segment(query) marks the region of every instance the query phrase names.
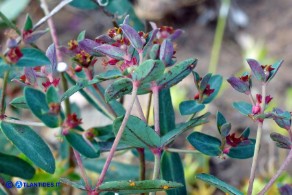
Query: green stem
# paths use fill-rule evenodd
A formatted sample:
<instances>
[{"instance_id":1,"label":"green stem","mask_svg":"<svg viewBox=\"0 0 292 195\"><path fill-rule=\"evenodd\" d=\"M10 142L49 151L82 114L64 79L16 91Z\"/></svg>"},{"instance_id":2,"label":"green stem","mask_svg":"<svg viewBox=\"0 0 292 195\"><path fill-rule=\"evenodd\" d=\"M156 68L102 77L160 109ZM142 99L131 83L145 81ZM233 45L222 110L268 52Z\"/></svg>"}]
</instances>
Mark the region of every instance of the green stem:
<instances>
[{"instance_id":1,"label":"green stem","mask_svg":"<svg viewBox=\"0 0 292 195\"><path fill-rule=\"evenodd\" d=\"M165 148L164 150L169 152L180 153L189 153L196 154L200 154L200 152L196 150L187 150L183 149L171 148Z\"/></svg>"},{"instance_id":2,"label":"green stem","mask_svg":"<svg viewBox=\"0 0 292 195\"><path fill-rule=\"evenodd\" d=\"M68 90L68 83L65 77L64 73L61 73L61 81L63 89L64 92ZM66 116L71 113L70 101L69 98L67 98L64 100L65 106L65 110Z\"/></svg>"},{"instance_id":3,"label":"green stem","mask_svg":"<svg viewBox=\"0 0 292 195\"><path fill-rule=\"evenodd\" d=\"M98 187L103 183L105 176L110 164L115 152L119 142L125 129L126 125L133 107L137 94L138 86L139 84L135 82L133 82L133 89L131 97L130 104L126 111L124 118L117 134L106 161L101 173L98 181L96 185L96 189L98 190Z\"/></svg>"},{"instance_id":4,"label":"green stem","mask_svg":"<svg viewBox=\"0 0 292 195\"><path fill-rule=\"evenodd\" d=\"M9 71L6 71L4 74L3 83L1 97L1 107L0 116L3 117L4 117L5 113L6 106L5 103L6 90L8 82L9 75Z\"/></svg>"},{"instance_id":5,"label":"green stem","mask_svg":"<svg viewBox=\"0 0 292 195\"><path fill-rule=\"evenodd\" d=\"M148 98L147 106L146 117L147 125L149 122L150 112L151 108L152 96L152 92L150 92Z\"/></svg>"},{"instance_id":6,"label":"green stem","mask_svg":"<svg viewBox=\"0 0 292 195\"><path fill-rule=\"evenodd\" d=\"M153 175L152 179L154 180L159 178L160 172L160 160L161 152L158 152L154 154L154 166Z\"/></svg>"},{"instance_id":7,"label":"green stem","mask_svg":"<svg viewBox=\"0 0 292 195\"><path fill-rule=\"evenodd\" d=\"M259 195L264 195L266 192L273 184L276 180L282 173L286 168L288 166L292 159L292 150L291 148L287 157L281 166L278 170L277 172L271 179L268 183L258 194Z\"/></svg>"},{"instance_id":8,"label":"green stem","mask_svg":"<svg viewBox=\"0 0 292 195\"><path fill-rule=\"evenodd\" d=\"M255 173L258 160L258 158L260 147L261 140L263 129L263 121L258 121L258 126L256 139L256 143L254 151L254 153L251 170L250 174L248 190L247 194L250 195L252 195L254 179L255 179ZM266 83L263 83L262 86L262 101L260 106L261 108L261 114L265 113L264 112L265 106L266 88Z\"/></svg>"},{"instance_id":9,"label":"green stem","mask_svg":"<svg viewBox=\"0 0 292 195\"><path fill-rule=\"evenodd\" d=\"M211 54L211 58L208 72L215 73L217 69L217 66L219 58L222 42L227 19L230 6L230 0L222 0L221 7L220 6L219 16L216 28L215 35L212 48Z\"/></svg>"}]
</instances>

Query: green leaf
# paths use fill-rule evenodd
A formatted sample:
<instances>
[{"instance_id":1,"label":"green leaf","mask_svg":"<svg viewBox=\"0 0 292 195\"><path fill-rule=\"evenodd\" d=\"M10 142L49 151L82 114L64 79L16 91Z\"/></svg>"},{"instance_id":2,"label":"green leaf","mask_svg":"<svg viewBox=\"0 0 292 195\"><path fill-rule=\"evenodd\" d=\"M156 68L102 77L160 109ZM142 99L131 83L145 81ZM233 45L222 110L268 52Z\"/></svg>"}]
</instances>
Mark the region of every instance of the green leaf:
<instances>
[{"instance_id":1,"label":"green leaf","mask_svg":"<svg viewBox=\"0 0 292 195\"><path fill-rule=\"evenodd\" d=\"M124 20L125 16L129 15L129 24L134 27L134 29L138 30L139 31L144 31L145 29L145 27L142 21L136 15L132 5L129 0L110 0L108 4L106 6L102 7L105 11L113 16L118 24L122 24Z\"/></svg>"},{"instance_id":2,"label":"green leaf","mask_svg":"<svg viewBox=\"0 0 292 195\"><path fill-rule=\"evenodd\" d=\"M85 38L86 30L84 30L80 32L77 38L77 40L78 42L84 40ZM73 0L73 2L74 2L74 1ZM72 2L71 1L71 3L72 3Z\"/></svg>"},{"instance_id":3,"label":"green leaf","mask_svg":"<svg viewBox=\"0 0 292 195\"><path fill-rule=\"evenodd\" d=\"M98 4L93 2L94 1L88 0L74 0L68 5L70 5L79 9L90 10L90 9L94 9L98 8Z\"/></svg>"},{"instance_id":4,"label":"green leaf","mask_svg":"<svg viewBox=\"0 0 292 195\"><path fill-rule=\"evenodd\" d=\"M28 107L24 96L20 96L15 98L10 102L10 105L16 108L28 109L30 107Z\"/></svg>"},{"instance_id":5,"label":"green leaf","mask_svg":"<svg viewBox=\"0 0 292 195\"><path fill-rule=\"evenodd\" d=\"M209 115L211 113L207 113L203 115L190 120L182 125L179 126L179 127L172 130L167 133L161 137L161 145L162 147L170 143L178 136L183 133L187 130L194 127L208 122L208 120L206 119Z\"/></svg>"},{"instance_id":6,"label":"green leaf","mask_svg":"<svg viewBox=\"0 0 292 195\"><path fill-rule=\"evenodd\" d=\"M226 123L222 125L220 131L221 131L221 135L224 137L228 136L229 133L231 129L231 123Z\"/></svg>"},{"instance_id":7,"label":"green leaf","mask_svg":"<svg viewBox=\"0 0 292 195\"><path fill-rule=\"evenodd\" d=\"M72 181L67 178L60 178L60 182L73 187L81 190L86 190L85 183L84 185L83 180L76 181Z\"/></svg>"},{"instance_id":8,"label":"green leaf","mask_svg":"<svg viewBox=\"0 0 292 195\"><path fill-rule=\"evenodd\" d=\"M180 188L178 188L171 190L167 191L167 194L170 195L187 195L187 191L186 188L183 165L180 157L178 153L174 153L164 152L162 155L161 164L161 168L162 178L165 180L170 181L174 181L182 184L184 185Z\"/></svg>"},{"instance_id":9,"label":"green leaf","mask_svg":"<svg viewBox=\"0 0 292 195\"><path fill-rule=\"evenodd\" d=\"M105 92L105 100L108 102L114 99L117 99L127 94L131 93L132 89L132 81L130 79L126 78L122 78L117 80L116 80L109 86L108 87Z\"/></svg>"},{"instance_id":10,"label":"green leaf","mask_svg":"<svg viewBox=\"0 0 292 195\"><path fill-rule=\"evenodd\" d=\"M175 121L175 115L171 97L170 90L168 89L163 89L159 91L159 107L160 127L160 131L161 135L163 135L172 130L176 128Z\"/></svg>"},{"instance_id":11,"label":"green leaf","mask_svg":"<svg viewBox=\"0 0 292 195\"><path fill-rule=\"evenodd\" d=\"M217 95L218 94L222 84L223 80L222 76L220 75L213 75L210 79L209 81L210 89L214 89L214 91L209 97L205 98L204 99L203 103L206 104L207 104L214 100Z\"/></svg>"},{"instance_id":12,"label":"green leaf","mask_svg":"<svg viewBox=\"0 0 292 195\"><path fill-rule=\"evenodd\" d=\"M250 114L252 114L252 106L251 104L246 102L241 101L239 102L235 102L231 105L242 114L248 116Z\"/></svg>"},{"instance_id":13,"label":"green leaf","mask_svg":"<svg viewBox=\"0 0 292 195\"><path fill-rule=\"evenodd\" d=\"M273 78L276 74L283 62L283 60L280 60L278 61L272 65L272 68L274 68L270 73L270 74L267 81L270 81L272 78L273 80Z\"/></svg>"},{"instance_id":14,"label":"green leaf","mask_svg":"<svg viewBox=\"0 0 292 195\"><path fill-rule=\"evenodd\" d=\"M68 134L65 136L67 141L69 142L71 146L81 154L85 156L85 157L92 158L96 158L100 156L100 152L101 151L97 150L89 145L88 144L81 135L80 135L76 133L72 131L74 130L70 130Z\"/></svg>"},{"instance_id":15,"label":"green leaf","mask_svg":"<svg viewBox=\"0 0 292 195\"><path fill-rule=\"evenodd\" d=\"M170 70L163 74L163 75L157 82L158 86L161 88L169 88L182 80L187 76L188 76L190 72L194 69L197 63L197 59L188 59L186 60L181 62L171 68Z\"/></svg>"},{"instance_id":16,"label":"green leaf","mask_svg":"<svg viewBox=\"0 0 292 195\"><path fill-rule=\"evenodd\" d=\"M193 100L189 100L187 101L181 102L179 106L179 108L181 115L187 115L194 114L204 109L205 107L205 105L197 103L197 101Z\"/></svg>"},{"instance_id":17,"label":"green leaf","mask_svg":"<svg viewBox=\"0 0 292 195\"><path fill-rule=\"evenodd\" d=\"M139 118L135 116L130 116L129 118L126 126L121 139L121 142L131 146L143 148L147 147L151 148L154 147L158 147L160 144L160 138L156 132L151 128L143 121ZM113 125L114 133L117 134L118 132L124 117L117 117L119 118L115 119Z\"/></svg>"},{"instance_id":18,"label":"green leaf","mask_svg":"<svg viewBox=\"0 0 292 195\"><path fill-rule=\"evenodd\" d=\"M22 159L15 156L8 155L6 154L0 153L0 173L6 174L15 177L19 177L25 179L30 179L34 176L35 172L35 169L28 163Z\"/></svg>"},{"instance_id":19,"label":"green leaf","mask_svg":"<svg viewBox=\"0 0 292 195\"><path fill-rule=\"evenodd\" d=\"M0 7L0 11L10 20L12 20L16 19L27 6L28 5L30 1L28 0L20 0L22 1L16 0L4 0L6 1L1 1Z\"/></svg>"},{"instance_id":20,"label":"green leaf","mask_svg":"<svg viewBox=\"0 0 292 195\"><path fill-rule=\"evenodd\" d=\"M22 48L21 51L23 55L16 64L17 66L26 67L31 67L47 65L51 64L51 63L48 57L40 50L33 48Z\"/></svg>"},{"instance_id":21,"label":"green leaf","mask_svg":"<svg viewBox=\"0 0 292 195\"><path fill-rule=\"evenodd\" d=\"M46 99L48 104L53 103L55 103L59 102L59 96L58 92L57 92L55 87L54 86L50 86L46 93Z\"/></svg>"},{"instance_id":22,"label":"green leaf","mask_svg":"<svg viewBox=\"0 0 292 195\"><path fill-rule=\"evenodd\" d=\"M98 149L101 153L104 152L109 152L112 147L113 143L113 141L101 141L95 142L95 140L92 144L94 147ZM121 143L119 143L116 149L116 151L131 149L134 147Z\"/></svg>"},{"instance_id":23,"label":"green leaf","mask_svg":"<svg viewBox=\"0 0 292 195\"><path fill-rule=\"evenodd\" d=\"M231 147L229 151L229 153L227 153L228 156L232 158L243 159L245 159L253 157L254 153L254 149L256 141L254 140L256 139L249 139L248 141L251 143L245 143L239 144L239 145L235 147Z\"/></svg>"},{"instance_id":24,"label":"green leaf","mask_svg":"<svg viewBox=\"0 0 292 195\"><path fill-rule=\"evenodd\" d=\"M210 80L212 76L212 73L209 73L205 75L202 79L200 83L200 91L202 91L203 92L209 83Z\"/></svg>"},{"instance_id":25,"label":"green leaf","mask_svg":"<svg viewBox=\"0 0 292 195\"><path fill-rule=\"evenodd\" d=\"M221 134L221 126L227 122L223 114L222 113L218 111L216 117L217 124L217 128L220 134Z\"/></svg>"},{"instance_id":26,"label":"green leaf","mask_svg":"<svg viewBox=\"0 0 292 195\"><path fill-rule=\"evenodd\" d=\"M123 75L120 70L115 69L113 70L109 70L100 74L95 76L95 78L96 78L100 80L107 80L116 79L122 77Z\"/></svg>"},{"instance_id":27,"label":"green leaf","mask_svg":"<svg viewBox=\"0 0 292 195\"><path fill-rule=\"evenodd\" d=\"M101 80L95 78L89 81L87 80L83 80L78 82L73 86L71 87L62 95L61 100L62 101L63 101L71 96L82 89L91 85L94 84L101 82Z\"/></svg>"},{"instance_id":28,"label":"green leaf","mask_svg":"<svg viewBox=\"0 0 292 195\"><path fill-rule=\"evenodd\" d=\"M145 83L153 81L157 79L162 76L163 73L165 69L165 67L161 60L154 60L150 59L145 61L137 67L132 75L133 80L143 82L141 83Z\"/></svg>"},{"instance_id":29,"label":"green leaf","mask_svg":"<svg viewBox=\"0 0 292 195\"><path fill-rule=\"evenodd\" d=\"M202 173L203 174L198 174L197 173L196 178L205 182L213 186L214 186L219 189L228 194L237 195L243 195L243 193L239 191L239 190L232 186L213 176L208 174Z\"/></svg>"},{"instance_id":30,"label":"green leaf","mask_svg":"<svg viewBox=\"0 0 292 195\"><path fill-rule=\"evenodd\" d=\"M109 181L126 180L135 180L139 178L139 166L131 164L126 164L118 162L112 161L107 172L105 179L105 181ZM84 164L85 168L91 171L93 171L97 173L101 173L105 163L105 159L99 159L98 161L94 160L88 160L84 161Z\"/></svg>"},{"instance_id":31,"label":"green leaf","mask_svg":"<svg viewBox=\"0 0 292 195\"><path fill-rule=\"evenodd\" d=\"M162 180L151 180L137 181L133 181L129 180L131 181L120 181L106 182L99 186L97 190L104 191L113 192L134 194L148 192L163 191L172 189L182 187L183 185L179 183Z\"/></svg>"},{"instance_id":32,"label":"green leaf","mask_svg":"<svg viewBox=\"0 0 292 195\"><path fill-rule=\"evenodd\" d=\"M23 30L27 31L32 29L33 27L33 23L31 17L30 18L29 14L27 14L25 24Z\"/></svg>"},{"instance_id":33,"label":"green leaf","mask_svg":"<svg viewBox=\"0 0 292 195\"><path fill-rule=\"evenodd\" d=\"M46 96L43 92L39 91L39 90L28 87L27 86L24 90L24 94L27 105L34 115L40 119L45 125L49 127L54 128L59 126L59 120L58 116L53 115L49 113L49 107L47 103Z\"/></svg>"},{"instance_id":34,"label":"green leaf","mask_svg":"<svg viewBox=\"0 0 292 195\"><path fill-rule=\"evenodd\" d=\"M21 125L12 124L5 122L1 121L1 128L3 132L10 141L22 152L36 165L47 172L53 174L55 170L55 160L48 146L47 145L38 134L33 131L30 127Z\"/></svg>"},{"instance_id":35,"label":"green leaf","mask_svg":"<svg viewBox=\"0 0 292 195\"><path fill-rule=\"evenodd\" d=\"M112 125L105 125L107 126L95 127L89 129L92 130L93 130L95 135L97 135L95 136L99 138L98 139L103 141L107 141L111 140L115 138L113 131L113 129Z\"/></svg>"},{"instance_id":36,"label":"green leaf","mask_svg":"<svg viewBox=\"0 0 292 195\"><path fill-rule=\"evenodd\" d=\"M221 143L222 142L218 139L212 136L204 134L200 132L192 132L187 138L187 139L193 147L202 153L207 155L210 156L217 156L221 154L221 148L220 150Z\"/></svg>"}]
</instances>

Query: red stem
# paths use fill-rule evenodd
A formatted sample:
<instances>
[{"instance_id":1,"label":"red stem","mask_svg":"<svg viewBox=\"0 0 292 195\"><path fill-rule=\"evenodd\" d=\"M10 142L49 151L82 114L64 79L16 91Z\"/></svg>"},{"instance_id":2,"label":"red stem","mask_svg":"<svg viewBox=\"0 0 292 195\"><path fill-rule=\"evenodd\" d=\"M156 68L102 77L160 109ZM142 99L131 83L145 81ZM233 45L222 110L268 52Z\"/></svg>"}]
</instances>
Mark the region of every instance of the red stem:
<instances>
[{"instance_id":1,"label":"red stem","mask_svg":"<svg viewBox=\"0 0 292 195\"><path fill-rule=\"evenodd\" d=\"M103 182L107 171L110 165L111 161L113 157L119 142L125 129L126 125L128 120L135 101L139 84L140 83L134 82L133 83L133 89L131 98L130 102L130 106L127 109L124 118L117 134L111 149L107 158L105 164L101 173L98 181L96 185L97 190L98 188Z\"/></svg>"}]
</instances>

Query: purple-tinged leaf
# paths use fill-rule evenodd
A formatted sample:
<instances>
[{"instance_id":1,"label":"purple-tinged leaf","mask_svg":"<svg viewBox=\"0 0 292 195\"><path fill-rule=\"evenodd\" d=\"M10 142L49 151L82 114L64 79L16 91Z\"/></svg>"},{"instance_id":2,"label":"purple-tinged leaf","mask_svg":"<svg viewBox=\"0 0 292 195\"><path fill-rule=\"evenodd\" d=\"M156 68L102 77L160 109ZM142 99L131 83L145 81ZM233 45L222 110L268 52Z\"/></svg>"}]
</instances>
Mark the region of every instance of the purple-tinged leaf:
<instances>
[{"instance_id":1,"label":"purple-tinged leaf","mask_svg":"<svg viewBox=\"0 0 292 195\"><path fill-rule=\"evenodd\" d=\"M292 148L292 144L291 140L287 137L275 132L274 132L270 134L271 139L276 142L276 146L277 146L281 148L287 149L291 149Z\"/></svg>"},{"instance_id":2,"label":"purple-tinged leaf","mask_svg":"<svg viewBox=\"0 0 292 195\"><path fill-rule=\"evenodd\" d=\"M25 67L24 69L24 73L26 77L26 78L31 85L32 85L33 87L36 82L37 77L35 72L32 67Z\"/></svg>"},{"instance_id":3,"label":"purple-tinged leaf","mask_svg":"<svg viewBox=\"0 0 292 195\"><path fill-rule=\"evenodd\" d=\"M134 48L138 50L138 52L142 51L143 47L143 43L140 36L136 30L130 26L126 24L122 24L121 26L120 24L121 30L122 28L123 33L129 40L131 44Z\"/></svg>"},{"instance_id":4,"label":"purple-tinged leaf","mask_svg":"<svg viewBox=\"0 0 292 195\"><path fill-rule=\"evenodd\" d=\"M179 35L180 37L183 32L184 34L184 31L180 29L178 29L174 31L173 34L172 34L167 38L170 39L172 41L173 41L179 37Z\"/></svg>"},{"instance_id":5,"label":"purple-tinged leaf","mask_svg":"<svg viewBox=\"0 0 292 195\"><path fill-rule=\"evenodd\" d=\"M127 15L124 19L123 24L125 24L129 25L129 15Z\"/></svg>"},{"instance_id":6,"label":"purple-tinged leaf","mask_svg":"<svg viewBox=\"0 0 292 195\"><path fill-rule=\"evenodd\" d=\"M147 39L146 40L146 45L145 45L143 50L144 54L142 55L146 56L149 49L153 44L153 41L157 34L158 30L159 29L156 29L152 30L150 33L149 31L149 35Z\"/></svg>"},{"instance_id":7,"label":"purple-tinged leaf","mask_svg":"<svg viewBox=\"0 0 292 195\"><path fill-rule=\"evenodd\" d=\"M56 74L57 72L57 65L58 61L57 63L56 49L54 44L51 44L46 51L46 55L49 59L51 63L51 64L46 66L46 72L52 74L52 76Z\"/></svg>"},{"instance_id":8,"label":"purple-tinged leaf","mask_svg":"<svg viewBox=\"0 0 292 195\"><path fill-rule=\"evenodd\" d=\"M234 102L233 105L234 108L244 115L245 115L248 116L246 115L252 114L252 106L251 104L246 102L241 101L239 102Z\"/></svg>"},{"instance_id":9,"label":"purple-tinged leaf","mask_svg":"<svg viewBox=\"0 0 292 195\"><path fill-rule=\"evenodd\" d=\"M111 44L115 42L115 40L111 38L111 37L105 34L103 35L101 35L95 38L96 42L104 43Z\"/></svg>"},{"instance_id":10,"label":"purple-tinged leaf","mask_svg":"<svg viewBox=\"0 0 292 195\"><path fill-rule=\"evenodd\" d=\"M79 40L78 45L80 49L85 51L91 55L95 55L96 53L97 52L93 49L101 45L102 44L98 43L95 41L88 39L84 39L80 41Z\"/></svg>"},{"instance_id":11,"label":"purple-tinged leaf","mask_svg":"<svg viewBox=\"0 0 292 195\"><path fill-rule=\"evenodd\" d=\"M289 130L291 126L291 116L290 112L286 111L284 111L278 108L274 108L273 111L274 115L273 118L275 122L276 122L278 126L287 130Z\"/></svg>"},{"instance_id":12,"label":"purple-tinged leaf","mask_svg":"<svg viewBox=\"0 0 292 195\"><path fill-rule=\"evenodd\" d=\"M121 48L106 44L104 44L94 48L95 51L110 57L118 60L124 60L124 59L129 61L130 60L126 53L126 51L121 49Z\"/></svg>"},{"instance_id":13,"label":"purple-tinged leaf","mask_svg":"<svg viewBox=\"0 0 292 195\"><path fill-rule=\"evenodd\" d=\"M228 79L227 80L233 88L239 92L243 93L248 94L250 93L249 82L245 82L240 79L236 77L233 76Z\"/></svg>"},{"instance_id":14,"label":"purple-tinged leaf","mask_svg":"<svg viewBox=\"0 0 292 195\"><path fill-rule=\"evenodd\" d=\"M256 60L252 59L247 59L247 63L248 63L253 73L257 80L265 82L263 81L266 81L266 78L265 73L262 67L261 66Z\"/></svg>"},{"instance_id":15,"label":"purple-tinged leaf","mask_svg":"<svg viewBox=\"0 0 292 195\"><path fill-rule=\"evenodd\" d=\"M271 66L273 68L274 68L270 73L270 74L267 81L270 81L276 74L283 62L283 60L280 60L278 61Z\"/></svg>"},{"instance_id":16,"label":"purple-tinged leaf","mask_svg":"<svg viewBox=\"0 0 292 195\"><path fill-rule=\"evenodd\" d=\"M30 44L28 43L32 43L39 39L39 38L45 34L50 30L48 29L44 30L35 31L31 34L29 36L25 37L24 42Z\"/></svg>"},{"instance_id":17,"label":"purple-tinged leaf","mask_svg":"<svg viewBox=\"0 0 292 195\"><path fill-rule=\"evenodd\" d=\"M174 50L173 45L168 39L165 39L162 43L160 47L160 52L159 56L160 60L162 60L165 65L168 66L172 65L171 62L173 61L171 61L173 54Z\"/></svg>"},{"instance_id":18,"label":"purple-tinged leaf","mask_svg":"<svg viewBox=\"0 0 292 195\"><path fill-rule=\"evenodd\" d=\"M284 184L286 185L281 186L279 189L280 194L283 195L291 195L292 193L292 186L288 184Z\"/></svg>"}]
</instances>

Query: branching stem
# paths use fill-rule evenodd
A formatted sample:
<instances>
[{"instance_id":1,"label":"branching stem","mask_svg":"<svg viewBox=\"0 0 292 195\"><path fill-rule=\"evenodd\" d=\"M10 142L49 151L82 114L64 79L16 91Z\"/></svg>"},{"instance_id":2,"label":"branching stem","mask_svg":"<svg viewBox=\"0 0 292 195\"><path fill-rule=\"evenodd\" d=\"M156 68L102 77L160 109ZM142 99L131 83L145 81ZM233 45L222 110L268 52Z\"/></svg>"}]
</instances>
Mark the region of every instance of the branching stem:
<instances>
[{"instance_id":1,"label":"branching stem","mask_svg":"<svg viewBox=\"0 0 292 195\"><path fill-rule=\"evenodd\" d=\"M262 119L258 119L258 126L257 131L256 142L254 152L253 160L250 174L248 190L248 195L252 195L254 179L255 179L255 173L258 160L258 157L260 148L261 140L263 129L263 121L260 120ZM266 83L262 83L262 101L260 106L261 108L261 114L265 113L264 112L265 106L266 88Z\"/></svg>"},{"instance_id":2,"label":"branching stem","mask_svg":"<svg viewBox=\"0 0 292 195\"><path fill-rule=\"evenodd\" d=\"M97 188L103 183L105 176L110 164L115 152L119 142L125 129L126 125L130 115L132 109L137 95L137 91L138 89L139 83L133 82L133 89L131 97L130 104L126 111L124 118L117 134L115 139L108 156L106 160L105 164L101 173L98 181L96 185L96 189Z\"/></svg>"}]
</instances>

